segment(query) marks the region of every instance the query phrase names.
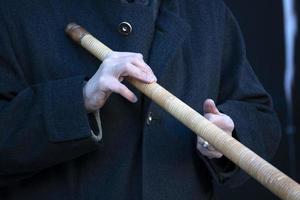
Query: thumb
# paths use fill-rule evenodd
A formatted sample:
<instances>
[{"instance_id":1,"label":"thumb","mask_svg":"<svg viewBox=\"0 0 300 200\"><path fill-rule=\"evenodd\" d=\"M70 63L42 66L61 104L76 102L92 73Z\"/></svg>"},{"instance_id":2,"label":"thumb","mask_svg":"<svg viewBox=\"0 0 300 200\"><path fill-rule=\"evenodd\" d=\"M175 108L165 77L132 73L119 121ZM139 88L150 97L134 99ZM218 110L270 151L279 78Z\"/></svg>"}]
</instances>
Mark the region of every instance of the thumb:
<instances>
[{"instance_id":1,"label":"thumb","mask_svg":"<svg viewBox=\"0 0 300 200\"><path fill-rule=\"evenodd\" d=\"M211 99L206 99L204 103L203 104L203 109L204 113L207 113L220 114L220 113L215 104L213 100Z\"/></svg>"}]
</instances>

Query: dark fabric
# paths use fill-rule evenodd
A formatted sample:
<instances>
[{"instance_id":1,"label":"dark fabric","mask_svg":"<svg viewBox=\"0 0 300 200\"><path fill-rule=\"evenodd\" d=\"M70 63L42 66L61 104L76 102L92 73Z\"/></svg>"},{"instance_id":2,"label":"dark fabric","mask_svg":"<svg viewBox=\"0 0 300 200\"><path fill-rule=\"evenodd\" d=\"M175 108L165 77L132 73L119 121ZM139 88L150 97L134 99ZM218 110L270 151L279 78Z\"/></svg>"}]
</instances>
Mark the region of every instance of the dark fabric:
<instances>
[{"instance_id":1,"label":"dark fabric","mask_svg":"<svg viewBox=\"0 0 300 200\"><path fill-rule=\"evenodd\" d=\"M233 118L236 128L236 137L263 157L270 158L277 146L280 128L273 110L270 98L257 80L246 59L244 47L240 32L234 18L222 2L218 0L179 1L163 0L156 22L151 7L140 4L124 4L118 0L106 1L70 1L11 0L0 2L0 133L0 198L6 200L25 199L119 199L158 199L162 200L173 199L211 199L213 191L213 180L220 184L236 186L247 180L247 176L236 167L233 174L214 166L223 166L213 161L204 161L197 153L194 134L147 98L135 104L131 104L118 95L113 94L101 110L103 137L99 143L92 139L88 117L84 111L82 95L82 85L85 79L93 76L100 62L68 38L63 32L67 23L74 21L84 26L97 38L115 50L142 52L159 79L160 84L201 113L203 101L207 98L213 98L221 110ZM118 24L123 21L128 21L133 26L133 31L128 37L118 33ZM152 121L150 125L144 122L148 112L152 113ZM142 94L129 86L141 99Z\"/></svg>"},{"instance_id":2,"label":"dark fabric","mask_svg":"<svg viewBox=\"0 0 300 200\"><path fill-rule=\"evenodd\" d=\"M294 84L293 93L294 101L293 99L294 105L293 104L294 112L294 118L295 132L296 152L296 156L300 155L300 149L299 145L300 137L299 132L300 134L300 116L299 112L297 112L300 108L300 81L300 31L300 2L296 0L295 4L296 4L297 22L298 31L296 40L295 49L295 80ZM300 174L298 170L296 170L296 179L299 183L300 179ZM298 158L296 161L296 165L295 169L298 169L300 165L300 161Z\"/></svg>"},{"instance_id":3,"label":"dark fabric","mask_svg":"<svg viewBox=\"0 0 300 200\"><path fill-rule=\"evenodd\" d=\"M157 16L157 14L159 10L161 0L150 0L152 1L146 0L121 0L121 2L126 3L134 3L141 4L147 6L151 6L151 7L153 11L153 15L155 19Z\"/></svg>"},{"instance_id":4,"label":"dark fabric","mask_svg":"<svg viewBox=\"0 0 300 200\"><path fill-rule=\"evenodd\" d=\"M286 127L286 104L283 86L284 70L285 66L284 59L284 40L282 0L266 0L262 1L258 0L224 0L228 7L232 10L240 25L245 39L247 50L247 57L259 79L265 88L272 96L275 110L276 110L282 127ZM216 198L222 200L226 195L226 199L235 200L248 200L253 199L253 193L255 192L256 199L260 200L270 199L274 200L278 198L268 190L256 181L253 178L241 187L235 188L228 188L220 186L215 188ZM280 145L275 157L272 159L271 163L278 168L289 175L288 168L288 155L287 151L288 147L287 142L287 136L283 133Z\"/></svg>"}]
</instances>

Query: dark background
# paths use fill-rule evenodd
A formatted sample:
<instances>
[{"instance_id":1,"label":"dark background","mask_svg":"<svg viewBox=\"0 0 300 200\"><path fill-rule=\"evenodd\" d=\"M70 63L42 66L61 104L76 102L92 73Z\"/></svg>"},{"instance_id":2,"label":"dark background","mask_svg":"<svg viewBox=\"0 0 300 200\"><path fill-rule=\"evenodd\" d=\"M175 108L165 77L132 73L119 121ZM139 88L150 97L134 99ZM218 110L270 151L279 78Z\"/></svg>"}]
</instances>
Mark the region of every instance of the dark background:
<instances>
[{"instance_id":1,"label":"dark background","mask_svg":"<svg viewBox=\"0 0 300 200\"><path fill-rule=\"evenodd\" d=\"M225 0L226 3L236 17L241 27L246 43L248 58L254 70L267 91L271 94L274 103L274 107L277 112L282 125L283 134L281 143L277 153L271 163L288 175L292 176L289 170L288 157L288 147L286 131L287 122L286 113L286 105L283 85L285 65L285 55L283 17L282 0ZM217 189L217 199L241 199L245 200L249 199L277 199L274 195L254 180L250 179L246 184L241 187L234 189L219 187ZM296 75L295 84L293 89L294 99L294 116L296 128L295 142L296 144L296 159L300 154L300 112L300 97L300 38L298 33L296 48ZM300 16L300 4L298 1L296 7ZM299 183L299 179L300 172L296 173L295 178ZM299 159L294 166L300 166Z\"/></svg>"}]
</instances>

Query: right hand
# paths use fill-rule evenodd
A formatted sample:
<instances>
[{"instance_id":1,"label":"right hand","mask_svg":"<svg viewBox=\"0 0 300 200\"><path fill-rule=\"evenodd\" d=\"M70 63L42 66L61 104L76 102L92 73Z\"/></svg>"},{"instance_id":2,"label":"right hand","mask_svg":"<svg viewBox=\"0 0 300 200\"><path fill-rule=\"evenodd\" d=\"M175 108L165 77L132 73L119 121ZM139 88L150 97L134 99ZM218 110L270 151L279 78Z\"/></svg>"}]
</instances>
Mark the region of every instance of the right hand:
<instances>
[{"instance_id":1,"label":"right hand","mask_svg":"<svg viewBox=\"0 0 300 200\"><path fill-rule=\"evenodd\" d=\"M121 83L126 76L131 77L139 80L145 83L149 83L156 82L157 80L150 67L144 62L142 54L137 53L123 52L112 52L106 57L95 74L93 76L85 85L83 89L84 104L87 111L89 112L93 112L101 108L105 103L108 98L112 92L118 93L131 102L134 103L137 101L136 95L131 91L123 84Z\"/></svg>"}]
</instances>

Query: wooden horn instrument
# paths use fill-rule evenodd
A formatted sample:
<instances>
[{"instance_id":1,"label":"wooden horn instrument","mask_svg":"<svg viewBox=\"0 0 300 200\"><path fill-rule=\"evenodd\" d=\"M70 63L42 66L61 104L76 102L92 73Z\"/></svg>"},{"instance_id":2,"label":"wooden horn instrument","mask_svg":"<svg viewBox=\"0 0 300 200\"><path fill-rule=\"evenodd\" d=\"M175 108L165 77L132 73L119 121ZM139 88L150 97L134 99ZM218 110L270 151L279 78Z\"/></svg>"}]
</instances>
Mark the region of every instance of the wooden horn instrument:
<instances>
[{"instance_id":1,"label":"wooden horn instrument","mask_svg":"<svg viewBox=\"0 0 300 200\"><path fill-rule=\"evenodd\" d=\"M300 185L245 146L238 141L210 122L200 114L169 92L157 83L146 84L134 79L128 79L128 81L140 91L168 112L199 136L207 141L238 166L275 194L282 199L293 200L300 200ZM112 50L106 46L94 37L83 28L75 23L71 23L65 29L66 33L76 42L86 49L96 57L102 61Z\"/></svg>"}]
</instances>

